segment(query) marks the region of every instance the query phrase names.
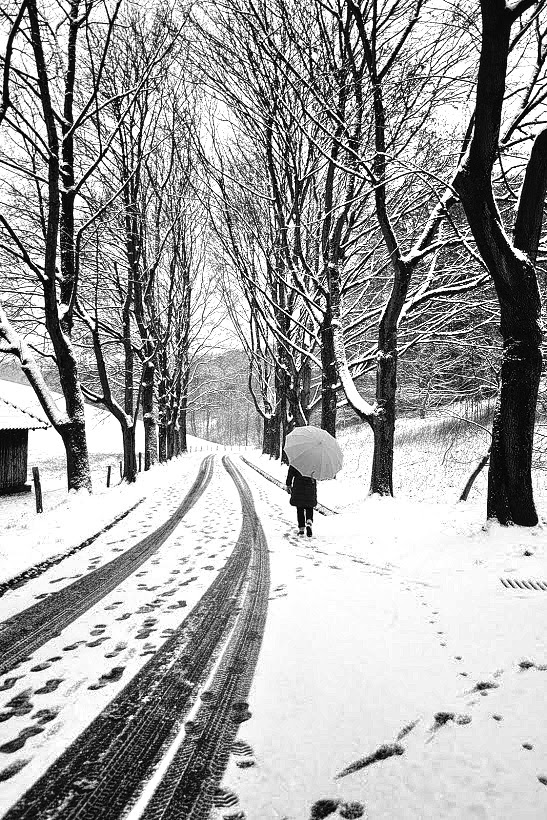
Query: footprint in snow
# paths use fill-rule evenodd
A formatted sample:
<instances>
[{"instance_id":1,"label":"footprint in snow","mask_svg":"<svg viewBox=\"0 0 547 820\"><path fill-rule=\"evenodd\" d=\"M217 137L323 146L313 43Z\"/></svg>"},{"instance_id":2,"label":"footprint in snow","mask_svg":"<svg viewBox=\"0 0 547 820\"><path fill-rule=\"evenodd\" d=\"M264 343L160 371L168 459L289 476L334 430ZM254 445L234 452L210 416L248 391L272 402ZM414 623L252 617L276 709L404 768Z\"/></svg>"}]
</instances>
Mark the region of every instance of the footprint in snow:
<instances>
[{"instance_id":1,"label":"footprint in snow","mask_svg":"<svg viewBox=\"0 0 547 820\"><path fill-rule=\"evenodd\" d=\"M0 782L4 782L16 775L20 771L26 766L29 760L20 759L22 760L15 761L2 770L0 770Z\"/></svg>"},{"instance_id":2,"label":"footprint in snow","mask_svg":"<svg viewBox=\"0 0 547 820\"><path fill-rule=\"evenodd\" d=\"M71 644L64 647L63 646L63 651L72 651L76 649L79 646L85 643L85 641L81 640Z\"/></svg>"},{"instance_id":3,"label":"footprint in snow","mask_svg":"<svg viewBox=\"0 0 547 820\"><path fill-rule=\"evenodd\" d=\"M51 666L51 663L46 661L42 663L35 666L31 667L30 671L33 672L38 672L43 671L47 669Z\"/></svg>"},{"instance_id":4,"label":"footprint in snow","mask_svg":"<svg viewBox=\"0 0 547 820\"><path fill-rule=\"evenodd\" d=\"M87 642L86 646L93 648L100 646L101 644L109 639L109 636L106 636L97 638L93 641Z\"/></svg>"},{"instance_id":5,"label":"footprint in snow","mask_svg":"<svg viewBox=\"0 0 547 820\"><path fill-rule=\"evenodd\" d=\"M338 799L330 799L326 798L315 802L311 808L310 820L323 820L334 813L338 808L341 801Z\"/></svg>"},{"instance_id":6,"label":"footprint in snow","mask_svg":"<svg viewBox=\"0 0 547 820\"><path fill-rule=\"evenodd\" d=\"M466 714L461 714L457 715L452 712L441 711L434 715L434 723L430 731L433 733L437 732L440 728L452 722L458 725L468 725L472 720L470 716Z\"/></svg>"},{"instance_id":7,"label":"footprint in snow","mask_svg":"<svg viewBox=\"0 0 547 820\"><path fill-rule=\"evenodd\" d=\"M17 737L10 741L0 746L0 751L9 754L14 753L22 748L30 737L41 733L45 730L39 726L30 726L32 727L27 727L21 731Z\"/></svg>"},{"instance_id":8,"label":"footprint in snow","mask_svg":"<svg viewBox=\"0 0 547 820\"><path fill-rule=\"evenodd\" d=\"M12 709L21 709L25 708L25 712L21 712L23 714L31 710L26 708L29 703L32 709L32 704L30 704L30 698L32 694L32 689L29 688L14 697L6 703L6 707Z\"/></svg>"},{"instance_id":9,"label":"footprint in snow","mask_svg":"<svg viewBox=\"0 0 547 820\"><path fill-rule=\"evenodd\" d=\"M43 694L48 694L56 691L59 686L63 681L63 679L56 678L47 680L44 686L39 689L35 690L34 694L38 695Z\"/></svg>"},{"instance_id":10,"label":"footprint in snow","mask_svg":"<svg viewBox=\"0 0 547 820\"><path fill-rule=\"evenodd\" d=\"M20 676L19 677L15 676L16 677L10 677L6 678L4 682L0 687L0 691L5 691L11 689L19 678Z\"/></svg>"},{"instance_id":11,"label":"footprint in snow","mask_svg":"<svg viewBox=\"0 0 547 820\"><path fill-rule=\"evenodd\" d=\"M108 673L101 675L98 682L89 686L88 689L92 690L96 690L105 687L109 683L116 682L121 679L122 676L125 669L125 667L121 666L119 667L113 667L111 671Z\"/></svg>"},{"instance_id":12,"label":"footprint in snow","mask_svg":"<svg viewBox=\"0 0 547 820\"><path fill-rule=\"evenodd\" d=\"M374 763L385 760L393 756L403 755L405 750L398 742L393 744L384 744L377 748L376 751L366 757L353 762L336 775L334 779L339 779L362 769Z\"/></svg>"},{"instance_id":13,"label":"footprint in snow","mask_svg":"<svg viewBox=\"0 0 547 820\"><path fill-rule=\"evenodd\" d=\"M7 704L8 711L0 713L0 722L5 722L9 720L13 717L23 716L30 713L34 707L33 703L29 700L21 700L21 702L16 705L11 706Z\"/></svg>"},{"instance_id":14,"label":"footprint in snow","mask_svg":"<svg viewBox=\"0 0 547 820\"><path fill-rule=\"evenodd\" d=\"M115 619L118 621L122 621L127 619L132 616L130 615L133 613L125 613Z\"/></svg>"},{"instance_id":15,"label":"footprint in snow","mask_svg":"<svg viewBox=\"0 0 547 820\"><path fill-rule=\"evenodd\" d=\"M115 648L110 652L109 653L105 653L105 657L107 658L111 658L115 657L127 647L127 644L123 642L119 642L121 643L116 644Z\"/></svg>"},{"instance_id":16,"label":"footprint in snow","mask_svg":"<svg viewBox=\"0 0 547 820\"><path fill-rule=\"evenodd\" d=\"M51 721L58 715L58 711L54 709L44 709L40 710L30 717L36 720L39 725L42 725Z\"/></svg>"},{"instance_id":17,"label":"footprint in snow","mask_svg":"<svg viewBox=\"0 0 547 820\"><path fill-rule=\"evenodd\" d=\"M342 803L340 807L339 812L340 816L346 820L355 820L364 816L364 806L360 803L355 801L351 801L353 802Z\"/></svg>"}]
</instances>

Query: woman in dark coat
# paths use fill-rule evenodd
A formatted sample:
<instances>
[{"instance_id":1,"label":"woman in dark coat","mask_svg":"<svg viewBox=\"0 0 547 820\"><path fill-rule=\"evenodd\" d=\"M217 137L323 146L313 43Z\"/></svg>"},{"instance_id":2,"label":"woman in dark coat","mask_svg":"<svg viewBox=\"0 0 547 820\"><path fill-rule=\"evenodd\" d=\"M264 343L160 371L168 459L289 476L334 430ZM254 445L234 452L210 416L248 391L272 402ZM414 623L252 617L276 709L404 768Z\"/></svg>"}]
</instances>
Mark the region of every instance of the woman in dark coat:
<instances>
[{"instance_id":1,"label":"woman in dark coat","mask_svg":"<svg viewBox=\"0 0 547 820\"><path fill-rule=\"evenodd\" d=\"M299 530L299 534L303 535L305 529L307 536L312 537L313 510L317 503L317 484L316 480L310 477L304 476L294 467L290 465L286 480L287 492L291 494L290 504L297 507L297 517Z\"/></svg>"}]
</instances>

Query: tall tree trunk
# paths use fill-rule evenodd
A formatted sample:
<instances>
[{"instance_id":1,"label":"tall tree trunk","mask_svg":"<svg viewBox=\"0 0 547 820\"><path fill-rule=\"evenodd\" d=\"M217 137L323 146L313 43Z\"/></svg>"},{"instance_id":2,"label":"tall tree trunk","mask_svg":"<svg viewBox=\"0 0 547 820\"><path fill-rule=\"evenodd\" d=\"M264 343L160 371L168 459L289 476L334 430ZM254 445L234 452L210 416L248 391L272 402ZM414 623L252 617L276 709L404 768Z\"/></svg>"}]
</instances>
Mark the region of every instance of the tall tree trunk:
<instances>
[{"instance_id":1,"label":"tall tree trunk","mask_svg":"<svg viewBox=\"0 0 547 820\"><path fill-rule=\"evenodd\" d=\"M262 453L271 456L272 446L272 428L273 416L264 416L263 419L262 449Z\"/></svg>"},{"instance_id":2,"label":"tall tree trunk","mask_svg":"<svg viewBox=\"0 0 547 820\"><path fill-rule=\"evenodd\" d=\"M321 427L334 437L336 433L337 396L334 386L338 381L333 338L333 332L331 324L332 314L330 303L330 297L327 297L328 301L321 327L321 346L322 380L321 423Z\"/></svg>"},{"instance_id":3,"label":"tall tree trunk","mask_svg":"<svg viewBox=\"0 0 547 820\"><path fill-rule=\"evenodd\" d=\"M541 348L530 339L518 339L504 337L504 344L500 377L501 387L493 422L487 501L487 517L497 519L502 524L514 523L526 526L534 526L538 521L534 500L531 471L536 406L542 366Z\"/></svg>"},{"instance_id":4,"label":"tall tree trunk","mask_svg":"<svg viewBox=\"0 0 547 820\"><path fill-rule=\"evenodd\" d=\"M376 400L378 408L377 414L374 419L373 428L374 445L370 487L370 494L393 495L393 478L394 437L396 409L397 367L397 351L396 342L390 351L379 351L377 359L376 386Z\"/></svg>"},{"instance_id":5,"label":"tall tree trunk","mask_svg":"<svg viewBox=\"0 0 547 820\"><path fill-rule=\"evenodd\" d=\"M270 435L271 435L271 449L270 456L275 459L279 459L281 456L282 424L281 417L281 409L277 409L272 418L272 423Z\"/></svg>"},{"instance_id":6,"label":"tall tree trunk","mask_svg":"<svg viewBox=\"0 0 547 820\"><path fill-rule=\"evenodd\" d=\"M135 425L122 425L123 451L123 479L132 484L136 480L137 472L136 447L135 436Z\"/></svg>"},{"instance_id":7,"label":"tall tree trunk","mask_svg":"<svg viewBox=\"0 0 547 820\"><path fill-rule=\"evenodd\" d=\"M152 362L145 362L142 387L142 405L145 442L144 446L145 454L145 471L149 470L157 461L157 428L155 416L154 389L154 376L155 368Z\"/></svg>"},{"instance_id":8,"label":"tall tree trunk","mask_svg":"<svg viewBox=\"0 0 547 820\"><path fill-rule=\"evenodd\" d=\"M91 492L91 481L85 427L83 416L81 420L71 422L58 428L65 448L67 471L67 482L69 490L76 490L85 489Z\"/></svg>"},{"instance_id":9,"label":"tall tree trunk","mask_svg":"<svg viewBox=\"0 0 547 820\"><path fill-rule=\"evenodd\" d=\"M164 424L160 422L158 426L158 448L159 462L164 464L167 460L167 430Z\"/></svg>"},{"instance_id":10,"label":"tall tree trunk","mask_svg":"<svg viewBox=\"0 0 547 820\"><path fill-rule=\"evenodd\" d=\"M179 414L178 418L179 422L180 450L182 452L187 452L187 435L188 397L189 375L188 370L185 370L182 377L182 386L180 403Z\"/></svg>"}]
</instances>

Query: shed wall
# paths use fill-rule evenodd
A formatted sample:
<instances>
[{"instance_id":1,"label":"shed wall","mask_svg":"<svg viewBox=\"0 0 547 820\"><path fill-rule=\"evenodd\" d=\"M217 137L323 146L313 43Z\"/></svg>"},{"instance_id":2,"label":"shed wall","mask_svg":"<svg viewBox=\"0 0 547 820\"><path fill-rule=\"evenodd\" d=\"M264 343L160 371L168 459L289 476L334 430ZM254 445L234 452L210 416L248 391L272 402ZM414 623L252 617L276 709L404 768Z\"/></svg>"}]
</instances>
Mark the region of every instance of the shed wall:
<instances>
[{"instance_id":1,"label":"shed wall","mask_svg":"<svg viewBox=\"0 0 547 820\"><path fill-rule=\"evenodd\" d=\"M28 430L0 430L0 492L8 491L12 488L20 487L26 483L27 473Z\"/></svg>"}]
</instances>

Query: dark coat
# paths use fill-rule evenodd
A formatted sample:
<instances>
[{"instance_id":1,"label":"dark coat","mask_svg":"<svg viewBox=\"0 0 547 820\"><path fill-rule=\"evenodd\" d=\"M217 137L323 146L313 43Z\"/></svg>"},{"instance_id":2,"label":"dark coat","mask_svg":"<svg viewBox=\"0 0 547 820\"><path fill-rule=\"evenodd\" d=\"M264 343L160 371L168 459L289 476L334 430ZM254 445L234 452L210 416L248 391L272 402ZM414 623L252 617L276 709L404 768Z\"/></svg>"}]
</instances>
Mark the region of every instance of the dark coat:
<instances>
[{"instance_id":1,"label":"dark coat","mask_svg":"<svg viewBox=\"0 0 547 820\"><path fill-rule=\"evenodd\" d=\"M317 505L317 484L316 480L310 477L304 476L294 467L290 465L285 484L291 489L290 505L298 507L313 508Z\"/></svg>"}]
</instances>

